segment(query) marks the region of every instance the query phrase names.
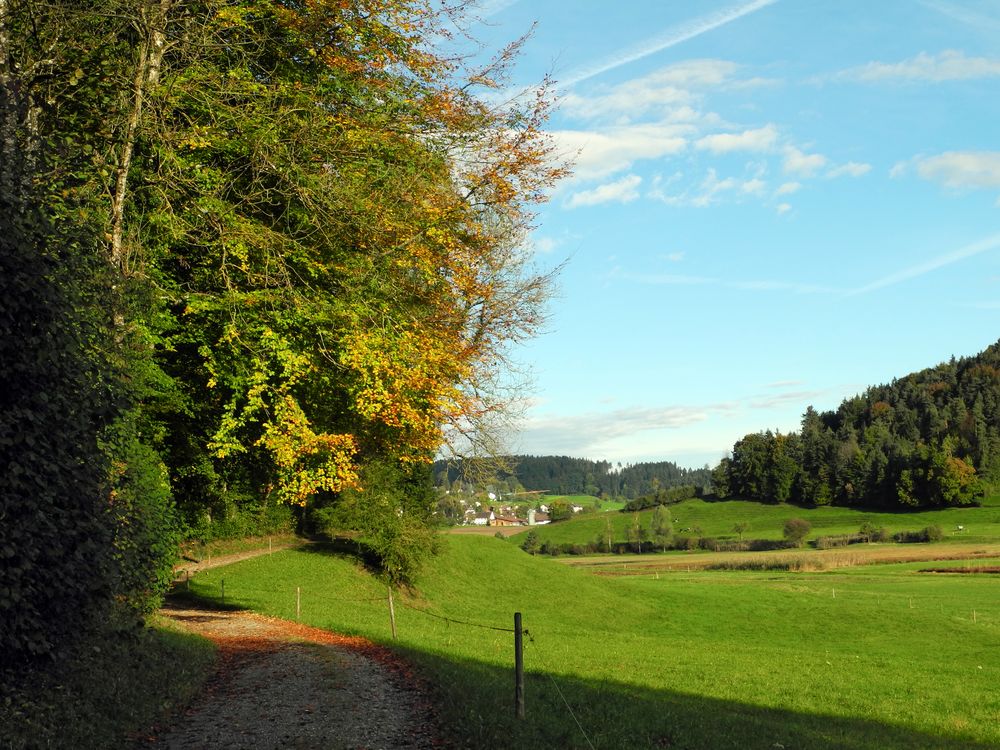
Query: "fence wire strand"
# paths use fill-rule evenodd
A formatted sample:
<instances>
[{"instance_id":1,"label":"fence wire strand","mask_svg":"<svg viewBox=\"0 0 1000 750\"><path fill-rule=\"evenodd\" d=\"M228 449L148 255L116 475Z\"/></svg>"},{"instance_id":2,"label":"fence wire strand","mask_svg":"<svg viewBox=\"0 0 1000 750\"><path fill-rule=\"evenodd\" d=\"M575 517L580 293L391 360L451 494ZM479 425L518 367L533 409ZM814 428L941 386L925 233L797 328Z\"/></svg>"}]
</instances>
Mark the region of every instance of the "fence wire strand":
<instances>
[{"instance_id":1,"label":"fence wire strand","mask_svg":"<svg viewBox=\"0 0 1000 750\"><path fill-rule=\"evenodd\" d=\"M550 670L543 668L543 672L552 684L567 710L576 724L591 750L596 750L596 749L588 734L582 725L572 707L567 700L552 675ZM536 646L537 653L537 643L527 628L523 632L528 639L530 643Z\"/></svg>"},{"instance_id":2,"label":"fence wire strand","mask_svg":"<svg viewBox=\"0 0 1000 750\"><path fill-rule=\"evenodd\" d=\"M401 606L412 611L418 612L425 615L451 623L495 631L512 633L517 632L512 628L507 628L460 620L433 613L427 610L410 605L400 601Z\"/></svg>"}]
</instances>

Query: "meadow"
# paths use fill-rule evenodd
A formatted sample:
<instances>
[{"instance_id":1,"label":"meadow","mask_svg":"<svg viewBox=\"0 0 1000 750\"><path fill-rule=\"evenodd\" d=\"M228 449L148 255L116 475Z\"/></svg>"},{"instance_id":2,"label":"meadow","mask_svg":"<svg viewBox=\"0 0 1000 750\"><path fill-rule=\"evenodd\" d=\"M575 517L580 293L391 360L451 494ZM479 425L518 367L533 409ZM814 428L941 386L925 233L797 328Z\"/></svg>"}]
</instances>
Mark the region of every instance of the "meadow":
<instances>
[{"instance_id":1,"label":"meadow","mask_svg":"<svg viewBox=\"0 0 1000 750\"><path fill-rule=\"evenodd\" d=\"M892 533L903 531L916 531L934 525L940 526L947 541L972 543L1000 539L1000 498L994 497L984 506L909 512L883 512L841 507L804 508L786 504L767 504L740 500L712 501L693 499L669 506L675 535L702 536L732 541L739 537L733 526L738 522L747 522L748 528L743 534L744 538L778 540L782 538L785 520L794 517L807 520L813 526L806 541L822 536L833 536L855 533L864 522L886 528ZM559 544L588 544L605 532L607 524L611 523L614 541L625 541L627 527L633 523L633 512L594 515L589 514L558 523L535 527L539 540ZM648 529L651 521L652 509L638 512L640 524Z\"/></svg>"},{"instance_id":2,"label":"meadow","mask_svg":"<svg viewBox=\"0 0 1000 750\"><path fill-rule=\"evenodd\" d=\"M1000 633L1000 604L996 575L923 573L924 563L883 564L819 572L753 571L667 571L618 577L596 576L549 558L525 555L512 539L442 535L440 551L410 591L396 593L398 640L391 641L384 586L353 556L319 545L258 558L199 574L190 584L193 595L218 600L224 579L227 603L294 620L297 587L301 590L301 620L310 624L387 643L405 655L434 687L448 747L589 748L654 747L687 748L987 748L1000 746L1000 659L996 647ZM525 649L527 718L520 722L513 717L513 612L522 611L527 635ZM1000 554L976 564L998 564ZM966 566L966 560L932 566Z\"/></svg>"}]
</instances>

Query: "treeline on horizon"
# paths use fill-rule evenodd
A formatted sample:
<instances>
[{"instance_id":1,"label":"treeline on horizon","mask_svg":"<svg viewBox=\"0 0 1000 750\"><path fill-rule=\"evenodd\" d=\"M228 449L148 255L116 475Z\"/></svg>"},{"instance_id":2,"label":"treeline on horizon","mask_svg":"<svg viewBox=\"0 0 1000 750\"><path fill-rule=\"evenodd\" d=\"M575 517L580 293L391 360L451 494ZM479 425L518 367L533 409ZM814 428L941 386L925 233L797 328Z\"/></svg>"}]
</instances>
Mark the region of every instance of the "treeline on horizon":
<instances>
[{"instance_id":1,"label":"treeline on horizon","mask_svg":"<svg viewBox=\"0 0 1000 750\"><path fill-rule=\"evenodd\" d=\"M691 485L701 487L710 484L711 472L708 468L688 469L669 461L625 464L561 456L514 455L503 458L497 463L507 468L492 472L487 481L493 481L511 491L521 489L563 495L589 495L630 500L655 493L661 489ZM461 482L464 475L462 462L437 461L433 468L438 487Z\"/></svg>"},{"instance_id":2,"label":"treeline on horizon","mask_svg":"<svg viewBox=\"0 0 1000 750\"><path fill-rule=\"evenodd\" d=\"M844 400L836 411L817 412L810 406L802 417L802 428L798 433L762 432L748 434L734 445L731 456L722 460L712 473L713 492L720 498L733 497L769 502L786 502L809 505L859 505L898 508L948 507L976 504L1000 482L1000 341L978 355L957 359L905 376L885 385L872 387L859 396Z\"/></svg>"}]
</instances>

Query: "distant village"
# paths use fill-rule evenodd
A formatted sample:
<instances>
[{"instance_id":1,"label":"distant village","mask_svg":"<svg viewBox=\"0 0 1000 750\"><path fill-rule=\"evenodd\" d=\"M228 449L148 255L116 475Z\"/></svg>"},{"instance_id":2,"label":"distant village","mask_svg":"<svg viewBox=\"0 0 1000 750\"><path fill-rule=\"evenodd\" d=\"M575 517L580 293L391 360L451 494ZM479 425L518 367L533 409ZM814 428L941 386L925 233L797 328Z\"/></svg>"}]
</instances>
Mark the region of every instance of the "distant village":
<instances>
[{"instance_id":1,"label":"distant village","mask_svg":"<svg viewBox=\"0 0 1000 750\"><path fill-rule=\"evenodd\" d=\"M455 525L504 527L517 526L540 526L578 513L594 510L581 505L560 501L531 504L505 502L493 492L483 493L479 500L472 497L449 497L450 512L446 514ZM540 493L521 493L525 494L542 494Z\"/></svg>"}]
</instances>

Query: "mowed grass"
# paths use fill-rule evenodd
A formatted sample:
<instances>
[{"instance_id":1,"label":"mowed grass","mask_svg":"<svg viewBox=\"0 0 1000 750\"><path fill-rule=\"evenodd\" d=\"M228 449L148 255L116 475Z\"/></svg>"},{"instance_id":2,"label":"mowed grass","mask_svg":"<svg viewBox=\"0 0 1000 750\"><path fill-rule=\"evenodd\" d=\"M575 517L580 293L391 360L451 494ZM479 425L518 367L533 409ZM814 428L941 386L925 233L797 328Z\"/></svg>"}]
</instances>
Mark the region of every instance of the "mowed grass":
<instances>
[{"instance_id":1,"label":"mowed grass","mask_svg":"<svg viewBox=\"0 0 1000 750\"><path fill-rule=\"evenodd\" d=\"M1000 539L1000 504L991 504L980 507L956 508L928 511L886 513L838 507L804 508L786 504L766 504L739 500L715 501L693 499L669 506L675 535L703 536L721 539L738 539L734 527L737 522L747 522L750 528L742 535L748 539L782 539L784 522L790 518L803 518L813 526L808 538L855 533L864 522L887 528L890 532L915 531L934 525L941 526L947 540L971 542ZM535 528L541 542L548 541L557 544L584 544L592 542L605 531L607 523L611 523L615 541L626 541L626 528L633 523L633 514L629 512L595 516L585 516ZM648 530L650 526L652 508L638 513L641 524Z\"/></svg>"},{"instance_id":2,"label":"mowed grass","mask_svg":"<svg viewBox=\"0 0 1000 750\"><path fill-rule=\"evenodd\" d=\"M513 541L482 537L448 537L414 591L395 595L399 640L394 643L434 685L449 747L587 748L656 747L687 748L984 748L1000 746L1000 655L1000 604L998 576L918 573L919 564L889 565L821 573L681 572L622 578L600 577L518 551ZM282 552L199 574L190 584L195 594L218 599L224 578L227 602L290 619L295 617L296 586L300 588L303 622L391 643L385 588L353 559L316 546L310 550ZM513 612L521 611L529 634L525 648L527 720L513 718L513 634Z\"/></svg>"}]
</instances>

